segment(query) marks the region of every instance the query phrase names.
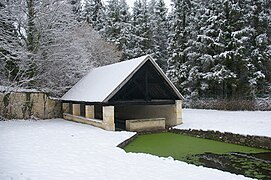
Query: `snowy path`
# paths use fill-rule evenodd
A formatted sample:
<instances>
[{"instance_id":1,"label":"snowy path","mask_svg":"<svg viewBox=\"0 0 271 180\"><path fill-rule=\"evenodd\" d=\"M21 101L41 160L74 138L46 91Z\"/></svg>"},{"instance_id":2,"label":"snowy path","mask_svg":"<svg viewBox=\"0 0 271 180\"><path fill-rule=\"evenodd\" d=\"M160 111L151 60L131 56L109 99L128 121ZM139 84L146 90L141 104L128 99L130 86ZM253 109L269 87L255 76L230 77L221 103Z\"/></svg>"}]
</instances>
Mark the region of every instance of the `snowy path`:
<instances>
[{"instance_id":1,"label":"snowy path","mask_svg":"<svg viewBox=\"0 0 271 180\"><path fill-rule=\"evenodd\" d=\"M183 124L175 127L175 128L180 129L194 129L209 130L213 130L223 132L229 132L241 134L246 135L254 135L271 137L271 111L222 111L212 110L190 109L183 109Z\"/></svg>"},{"instance_id":2,"label":"snowy path","mask_svg":"<svg viewBox=\"0 0 271 180\"><path fill-rule=\"evenodd\" d=\"M75 180L98 179L113 179L117 180L126 179L158 179L156 180L183 179L195 180L204 179L217 179L221 180L225 179L248 179L243 176L228 173L213 169L198 167L168 158L161 158L146 154L126 153L115 146L132 135L134 133L122 132L109 132L87 125L79 124L58 119L59 120L33 121L14 121L0 122L0 180L12 179L17 180Z\"/></svg>"}]
</instances>

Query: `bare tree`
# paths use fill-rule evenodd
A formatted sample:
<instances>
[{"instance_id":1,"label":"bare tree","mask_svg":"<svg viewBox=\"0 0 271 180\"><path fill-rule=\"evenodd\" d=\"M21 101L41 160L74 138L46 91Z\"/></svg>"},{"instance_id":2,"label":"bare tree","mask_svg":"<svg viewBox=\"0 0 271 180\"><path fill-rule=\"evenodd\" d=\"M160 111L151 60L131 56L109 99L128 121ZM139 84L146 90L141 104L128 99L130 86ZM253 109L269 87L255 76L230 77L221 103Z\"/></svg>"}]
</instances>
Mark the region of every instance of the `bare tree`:
<instances>
[{"instance_id":1,"label":"bare tree","mask_svg":"<svg viewBox=\"0 0 271 180\"><path fill-rule=\"evenodd\" d=\"M40 89L44 89L55 94L60 94L70 87L90 69L94 67L115 62L119 60L120 54L115 47L104 42L98 34L89 26L82 22L78 22L74 13L74 4L67 0L23 0L19 1L15 0L1 0L0 7L1 27L0 46L1 70L1 75L0 85L10 85L15 84L18 86L26 86Z\"/></svg>"}]
</instances>

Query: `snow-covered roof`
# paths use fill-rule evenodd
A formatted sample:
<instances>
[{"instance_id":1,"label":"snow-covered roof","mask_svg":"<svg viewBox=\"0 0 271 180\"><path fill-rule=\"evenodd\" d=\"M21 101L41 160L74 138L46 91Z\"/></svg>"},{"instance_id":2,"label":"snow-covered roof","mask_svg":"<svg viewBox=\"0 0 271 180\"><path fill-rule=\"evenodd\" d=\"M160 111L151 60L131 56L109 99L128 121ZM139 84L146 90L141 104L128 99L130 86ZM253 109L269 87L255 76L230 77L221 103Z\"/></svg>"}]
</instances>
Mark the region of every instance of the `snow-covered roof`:
<instances>
[{"instance_id":1,"label":"snow-covered roof","mask_svg":"<svg viewBox=\"0 0 271 180\"><path fill-rule=\"evenodd\" d=\"M184 99L176 88L170 81L159 67L149 55L144 56L125 61L105 66L92 69L92 70L77 83L60 99L70 101L96 102L106 102L115 95L115 94L137 71L146 61L150 60L177 94L180 98Z\"/></svg>"}]
</instances>

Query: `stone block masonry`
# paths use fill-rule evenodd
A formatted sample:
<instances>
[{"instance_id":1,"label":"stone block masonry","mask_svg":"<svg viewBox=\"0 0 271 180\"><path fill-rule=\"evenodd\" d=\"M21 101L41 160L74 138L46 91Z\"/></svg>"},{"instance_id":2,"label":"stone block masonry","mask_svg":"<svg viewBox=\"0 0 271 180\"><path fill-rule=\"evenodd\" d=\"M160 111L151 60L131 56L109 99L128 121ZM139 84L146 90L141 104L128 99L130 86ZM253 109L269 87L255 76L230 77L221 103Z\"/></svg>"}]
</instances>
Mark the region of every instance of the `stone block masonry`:
<instances>
[{"instance_id":1,"label":"stone block masonry","mask_svg":"<svg viewBox=\"0 0 271 180\"><path fill-rule=\"evenodd\" d=\"M85 108L86 118L89 118L94 119L95 117L95 113L94 115L95 112L94 105L86 105Z\"/></svg>"},{"instance_id":2,"label":"stone block masonry","mask_svg":"<svg viewBox=\"0 0 271 180\"><path fill-rule=\"evenodd\" d=\"M73 111L73 115L78 116L80 116L80 104L73 104L73 109L72 107Z\"/></svg>"},{"instance_id":3,"label":"stone block masonry","mask_svg":"<svg viewBox=\"0 0 271 180\"><path fill-rule=\"evenodd\" d=\"M115 130L114 117L114 106L104 106L103 109L103 115L104 129L107 130L113 131Z\"/></svg>"},{"instance_id":4,"label":"stone block masonry","mask_svg":"<svg viewBox=\"0 0 271 180\"><path fill-rule=\"evenodd\" d=\"M271 150L271 138L269 137L259 136L245 135L235 134L227 132L223 133L218 131L211 131L195 130L187 129L189 130L179 129L171 129L170 132L197 137L214 140L223 142L237 144L251 147L267 149L267 150Z\"/></svg>"},{"instance_id":5,"label":"stone block masonry","mask_svg":"<svg viewBox=\"0 0 271 180\"><path fill-rule=\"evenodd\" d=\"M148 119L142 119L126 120L126 130L131 131L138 131L136 132L148 131L161 130L165 129L165 118L150 118Z\"/></svg>"},{"instance_id":6,"label":"stone block masonry","mask_svg":"<svg viewBox=\"0 0 271 180\"><path fill-rule=\"evenodd\" d=\"M103 119L95 119L94 105L86 105L85 108L85 117L80 115L80 104L72 104L73 110L72 114L70 114L68 110L64 110L63 108L63 118L67 120L82 123L92 125L109 131L113 131L115 130L114 115L114 106L103 106L102 109ZM63 103L62 107L66 107L68 106L67 104L69 103Z\"/></svg>"},{"instance_id":7,"label":"stone block masonry","mask_svg":"<svg viewBox=\"0 0 271 180\"><path fill-rule=\"evenodd\" d=\"M62 117L61 110L61 102L57 100L49 98L47 94L42 92L10 92L8 93L0 93L0 115L7 119L26 119L33 118L44 119L57 118Z\"/></svg>"}]
</instances>

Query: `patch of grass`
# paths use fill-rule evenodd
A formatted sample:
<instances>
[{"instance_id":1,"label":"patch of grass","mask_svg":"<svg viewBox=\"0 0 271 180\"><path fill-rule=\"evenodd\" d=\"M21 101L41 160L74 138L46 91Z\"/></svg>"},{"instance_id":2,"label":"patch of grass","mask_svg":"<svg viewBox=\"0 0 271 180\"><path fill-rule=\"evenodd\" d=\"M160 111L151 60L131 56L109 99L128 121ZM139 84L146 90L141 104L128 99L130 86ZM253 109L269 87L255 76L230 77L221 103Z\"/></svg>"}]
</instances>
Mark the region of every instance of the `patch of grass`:
<instances>
[{"instance_id":1,"label":"patch of grass","mask_svg":"<svg viewBox=\"0 0 271 180\"><path fill-rule=\"evenodd\" d=\"M140 152L147 153L164 157L172 156L174 159L183 160L188 156L205 153L226 154L233 152L251 153L270 152L264 149L260 149L244 146L238 145L211 140L199 138L183 135L171 133L159 133L155 134L139 135L134 141L129 144L124 148L126 152Z\"/></svg>"}]
</instances>

